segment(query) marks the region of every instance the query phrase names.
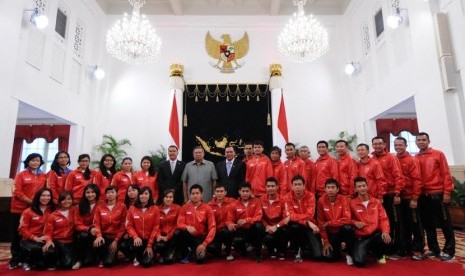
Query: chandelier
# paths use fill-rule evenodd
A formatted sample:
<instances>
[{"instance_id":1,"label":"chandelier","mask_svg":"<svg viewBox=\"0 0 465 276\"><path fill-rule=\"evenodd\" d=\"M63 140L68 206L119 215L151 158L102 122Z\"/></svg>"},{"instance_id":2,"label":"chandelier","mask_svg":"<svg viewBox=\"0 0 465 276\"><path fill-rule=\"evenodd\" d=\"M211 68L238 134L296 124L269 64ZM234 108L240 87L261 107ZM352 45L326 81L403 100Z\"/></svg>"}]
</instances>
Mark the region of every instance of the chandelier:
<instances>
[{"instance_id":1,"label":"chandelier","mask_svg":"<svg viewBox=\"0 0 465 276\"><path fill-rule=\"evenodd\" d=\"M161 40L154 29L144 15L139 14L141 7L145 4L145 0L129 0L129 2L133 7L133 12L131 18L129 19L126 13L122 21L118 20L112 28L107 32L106 41L106 48L108 52L118 60L131 64L143 64L153 62L160 52L161 44Z\"/></svg>"},{"instance_id":2,"label":"chandelier","mask_svg":"<svg viewBox=\"0 0 465 276\"><path fill-rule=\"evenodd\" d=\"M329 47L328 38L328 34L326 30L312 15L308 16L305 15L303 6L306 4L307 0L293 0L294 4L298 7L298 12L295 13L278 37L278 51L287 59L299 63L303 63L312 61L323 55L327 52Z\"/></svg>"}]
</instances>

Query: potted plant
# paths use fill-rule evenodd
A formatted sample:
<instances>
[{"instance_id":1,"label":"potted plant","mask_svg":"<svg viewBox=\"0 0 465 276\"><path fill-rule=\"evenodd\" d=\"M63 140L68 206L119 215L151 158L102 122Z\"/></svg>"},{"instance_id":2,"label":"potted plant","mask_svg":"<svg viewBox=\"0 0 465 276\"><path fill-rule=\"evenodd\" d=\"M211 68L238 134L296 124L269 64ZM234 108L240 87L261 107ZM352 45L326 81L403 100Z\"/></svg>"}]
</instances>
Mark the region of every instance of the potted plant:
<instances>
[{"instance_id":1,"label":"potted plant","mask_svg":"<svg viewBox=\"0 0 465 276\"><path fill-rule=\"evenodd\" d=\"M455 177L453 178L454 184L454 189L451 194L451 203L449 207L449 210L451 218L451 222L452 226L460 228L465 228L465 182L460 182Z\"/></svg>"},{"instance_id":2,"label":"potted plant","mask_svg":"<svg viewBox=\"0 0 465 276\"><path fill-rule=\"evenodd\" d=\"M154 165L155 171L158 171L158 168L161 162L165 161L167 158L166 149L163 145L159 145L162 147L155 151L150 151L149 150L152 161L153 165Z\"/></svg>"},{"instance_id":3,"label":"potted plant","mask_svg":"<svg viewBox=\"0 0 465 276\"><path fill-rule=\"evenodd\" d=\"M336 157L336 147L337 141L342 139L348 142L348 146L349 152L353 155L356 145L357 141L357 137L354 133L354 135L349 135L349 133L345 131L341 131L340 133L339 131L338 138L336 139L332 139L328 140L329 148L329 153L335 157Z\"/></svg>"},{"instance_id":4,"label":"potted plant","mask_svg":"<svg viewBox=\"0 0 465 276\"><path fill-rule=\"evenodd\" d=\"M127 155L127 153L124 148L125 147L132 146L131 142L127 139L118 140L111 135L107 135L103 135L103 139L102 143L96 146L96 150L103 156L105 154L110 154L114 156L116 160L116 169L119 171L121 168L121 162L123 158ZM97 160L93 161L93 166L98 166L99 161Z\"/></svg>"}]
</instances>

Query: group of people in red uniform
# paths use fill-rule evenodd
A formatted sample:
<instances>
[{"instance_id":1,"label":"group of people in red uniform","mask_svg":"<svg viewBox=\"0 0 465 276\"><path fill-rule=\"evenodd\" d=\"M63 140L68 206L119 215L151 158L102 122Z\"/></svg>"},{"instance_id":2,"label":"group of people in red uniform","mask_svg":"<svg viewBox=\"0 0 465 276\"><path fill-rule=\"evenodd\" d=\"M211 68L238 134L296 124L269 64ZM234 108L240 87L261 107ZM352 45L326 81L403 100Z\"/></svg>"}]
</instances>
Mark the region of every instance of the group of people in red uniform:
<instances>
[{"instance_id":1,"label":"group of people in red uniform","mask_svg":"<svg viewBox=\"0 0 465 276\"><path fill-rule=\"evenodd\" d=\"M360 161L355 161L348 152L348 143L343 140L336 141L337 160L329 155L327 141L317 142L318 159L314 162L310 160L310 151L307 146L300 147L298 157L294 144L288 143L285 147L287 161L281 162L281 149L273 146L269 157L263 155L263 142L247 143L244 150L245 177L237 186L238 198L228 197L229 185L213 182L213 200L203 203L203 186L195 184L189 187L189 202L176 202L177 189L160 188L151 158L146 156L141 159L141 172L133 173L131 158L123 158L121 171L116 172L114 156L103 155L97 171L89 169L90 155L83 154L78 157L79 167L74 171L69 170L70 158L67 152L61 151L57 153L48 174L41 173L42 157L34 152L24 160L25 169L15 177L11 209L13 232L11 270L22 264L23 269L77 269L84 266L110 267L115 264L119 252L136 266L148 267L157 262L169 264L178 260L184 264L194 259L197 263L204 263L208 254L218 257L224 253L227 261L234 260L233 247L237 255L246 256L251 250L257 262L262 262L263 245L272 259L284 260L292 252L296 263L307 257L316 260L336 261L345 254L347 265L364 266L370 253L381 264L386 262L385 255L394 261L409 256L416 261L437 257L444 261L453 260L455 252L455 241L447 206L453 186L447 162L443 153L430 147L429 134L422 132L417 135L416 142L420 151L415 157L406 152L407 142L403 137L397 137L394 144L397 155L387 152L385 139L377 136L371 140L374 151L370 157L368 144L359 144L356 151ZM442 228L446 242L442 252L436 238L436 225ZM171 173L175 172L175 167L177 148L170 145ZM426 233L429 251L425 252L424 231Z\"/></svg>"}]
</instances>

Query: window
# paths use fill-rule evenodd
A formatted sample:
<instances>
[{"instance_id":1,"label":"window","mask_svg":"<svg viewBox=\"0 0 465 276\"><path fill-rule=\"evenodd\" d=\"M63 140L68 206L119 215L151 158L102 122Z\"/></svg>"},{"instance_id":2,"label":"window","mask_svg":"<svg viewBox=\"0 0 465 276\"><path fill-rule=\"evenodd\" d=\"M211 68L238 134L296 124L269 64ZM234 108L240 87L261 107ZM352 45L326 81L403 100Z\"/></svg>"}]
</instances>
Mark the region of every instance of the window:
<instances>
[{"instance_id":1,"label":"window","mask_svg":"<svg viewBox=\"0 0 465 276\"><path fill-rule=\"evenodd\" d=\"M44 161L44 165L41 168L44 173L49 171L55 155L58 151L58 139L55 139L52 143L48 143L45 139L41 138L37 138L31 143L27 143L24 139L20 161L18 168L18 173L25 168L23 163L29 154L34 153L38 153L42 155Z\"/></svg>"},{"instance_id":2,"label":"window","mask_svg":"<svg viewBox=\"0 0 465 276\"><path fill-rule=\"evenodd\" d=\"M375 22L375 26L376 36L378 39L384 31L384 25L382 8L376 12L376 13L374 17Z\"/></svg>"},{"instance_id":3,"label":"window","mask_svg":"<svg viewBox=\"0 0 465 276\"><path fill-rule=\"evenodd\" d=\"M407 151L411 154L413 155L418 153L419 151L418 147L416 145L416 136L412 135L410 132L406 131L401 131L403 132L400 132L399 136L405 138L407 141ZM391 153L395 153L394 145L394 141L397 136L392 135L392 132L390 135L390 151Z\"/></svg>"},{"instance_id":4,"label":"window","mask_svg":"<svg viewBox=\"0 0 465 276\"><path fill-rule=\"evenodd\" d=\"M67 20L67 16L65 12L60 9L57 9L57 13L55 29L56 33L60 35L63 39L65 39L66 33Z\"/></svg>"}]
</instances>

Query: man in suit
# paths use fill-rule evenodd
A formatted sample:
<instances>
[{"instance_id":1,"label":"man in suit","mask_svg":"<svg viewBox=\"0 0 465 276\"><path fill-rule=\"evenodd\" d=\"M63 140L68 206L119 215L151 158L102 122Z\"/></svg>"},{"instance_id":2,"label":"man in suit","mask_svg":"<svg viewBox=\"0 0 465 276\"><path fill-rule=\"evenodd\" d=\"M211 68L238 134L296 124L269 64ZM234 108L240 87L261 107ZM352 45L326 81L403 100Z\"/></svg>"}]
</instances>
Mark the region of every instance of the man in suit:
<instances>
[{"instance_id":1,"label":"man in suit","mask_svg":"<svg viewBox=\"0 0 465 276\"><path fill-rule=\"evenodd\" d=\"M168 189L175 189L174 202L175 203L181 206L184 202L183 195L182 182L181 177L185 167L186 163L182 161L177 160L178 152L178 147L174 145L170 145L168 149L168 155L169 159L161 163L158 170L158 182L159 194L163 195L164 191ZM163 197L161 196L158 200L158 204L162 203Z\"/></svg>"},{"instance_id":2,"label":"man in suit","mask_svg":"<svg viewBox=\"0 0 465 276\"><path fill-rule=\"evenodd\" d=\"M226 159L217 163L216 168L218 179L218 183L222 183L225 188L227 192L227 196L237 199L239 195L238 190L241 184L245 179L246 167L244 162L236 158L236 149L232 146L228 146L225 150L225 155Z\"/></svg>"}]
</instances>

